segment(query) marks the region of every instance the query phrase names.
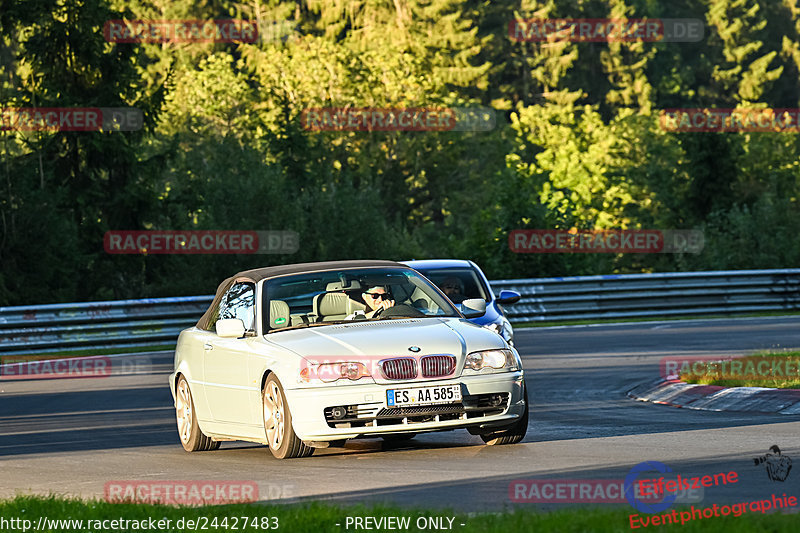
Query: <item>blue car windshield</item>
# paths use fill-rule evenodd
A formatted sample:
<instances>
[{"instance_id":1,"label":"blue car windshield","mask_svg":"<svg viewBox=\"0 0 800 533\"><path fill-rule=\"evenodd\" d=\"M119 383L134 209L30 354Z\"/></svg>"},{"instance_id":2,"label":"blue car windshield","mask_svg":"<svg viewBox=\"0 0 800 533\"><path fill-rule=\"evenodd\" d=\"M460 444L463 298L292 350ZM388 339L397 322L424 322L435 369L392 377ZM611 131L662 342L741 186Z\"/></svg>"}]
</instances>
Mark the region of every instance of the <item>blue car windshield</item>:
<instances>
[{"instance_id":1,"label":"blue car windshield","mask_svg":"<svg viewBox=\"0 0 800 533\"><path fill-rule=\"evenodd\" d=\"M454 317L461 316L450 301L442 296L427 279L407 268L363 268L335 270L277 277L265 282L263 294L264 323L266 332L298 327L363 320L381 320L395 318Z\"/></svg>"},{"instance_id":2,"label":"blue car windshield","mask_svg":"<svg viewBox=\"0 0 800 533\"><path fill-rule=\"evenodd\" d=\"M491 299L488 293L475 270L468 268L450 267L432 269L416 268L420 272L436 285L455 303L460 303L466 299L480 298L490 303Z\"/></svg>"}]
</instances>

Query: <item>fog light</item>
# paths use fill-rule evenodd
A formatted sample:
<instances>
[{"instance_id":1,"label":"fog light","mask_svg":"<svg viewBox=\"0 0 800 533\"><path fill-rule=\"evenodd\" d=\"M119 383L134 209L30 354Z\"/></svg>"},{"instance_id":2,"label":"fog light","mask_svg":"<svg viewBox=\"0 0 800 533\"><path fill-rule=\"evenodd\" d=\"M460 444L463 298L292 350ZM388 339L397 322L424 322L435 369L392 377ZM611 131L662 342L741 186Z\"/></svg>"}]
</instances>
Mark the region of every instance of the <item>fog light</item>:
<instances>
[{"instance_id":1,"label":"fog light","mask_svg":"<svg viewBox=\"0 0 800 533\"><path fill-rule=\"evenodd\" d=\"M497 394L491 396L490 403L492 407L496 407L504 403L503 400L503 396L499 394Z\"/></svg>"},{"instance_id":2,"label":"fog light","mask_svg":"<svg viewBox=\"0 0 800 533\"><path fill-rule=\"evenodd\" d=\"M337 419L342 419L346 416L347 412L345 408L343 407L333 407L331 411L331 414L332 418Z\"/></svg>"}]
</instances>

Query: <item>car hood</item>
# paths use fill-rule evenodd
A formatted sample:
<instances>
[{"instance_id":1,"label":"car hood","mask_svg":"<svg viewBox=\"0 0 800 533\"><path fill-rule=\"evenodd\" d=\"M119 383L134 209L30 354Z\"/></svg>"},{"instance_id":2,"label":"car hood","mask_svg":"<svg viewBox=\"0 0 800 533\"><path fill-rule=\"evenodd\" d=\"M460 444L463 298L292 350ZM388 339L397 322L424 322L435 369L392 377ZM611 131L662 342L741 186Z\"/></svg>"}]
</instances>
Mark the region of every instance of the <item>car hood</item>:
<instances>
[{"instance_id":1,"label":"car hood","mask_svg":"<svg viewBox=\"0 0 800 533\"><path fill-rule=\"evenodd\" d=\"M506 348L504 341L494 333L471 323L464 319L423 318L419 319L400 319L380 321L361 321L350 324L336 324L272 333L268 335L269 341L298 354L310 364L344 360L365 361L368 366L373 366L380 360L397 357L412 357L416 359L429 354L453 354L456 358L457 375L460 374L467 353L480 350ZM419 352L410 351L410 347L419 347Z\"/></svg>"}]
</instances>

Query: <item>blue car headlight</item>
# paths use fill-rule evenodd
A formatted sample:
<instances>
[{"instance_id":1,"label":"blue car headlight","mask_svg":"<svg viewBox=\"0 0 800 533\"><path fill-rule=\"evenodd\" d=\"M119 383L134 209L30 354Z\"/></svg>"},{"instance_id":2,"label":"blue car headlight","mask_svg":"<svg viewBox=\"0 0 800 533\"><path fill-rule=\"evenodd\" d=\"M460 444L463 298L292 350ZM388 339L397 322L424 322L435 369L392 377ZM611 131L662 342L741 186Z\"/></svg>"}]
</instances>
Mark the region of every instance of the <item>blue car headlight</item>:
<instances>
[{"instance_id":1,"label":"blue car headlight","mask_svg":"<svg viewBox=\"0 0 800 533\"><path fill-rule=\"evenodd\" d=\"M505 322L496 322L484 325L483 327L492 331L498 334L505 340L511 344L513 337L510 326Z\"/></svg>"},{"instance_id":2,"label":"blue car headlight","mask_svg":"<svg viewBox=\"0 0 800 533\"><path fill-rule=\"evenodd\" d=\"M484 326L485 328L490 330L501 335L502 336L503 329L501 325L497 323L491 323Z\"/></svg>"}]
</instances>

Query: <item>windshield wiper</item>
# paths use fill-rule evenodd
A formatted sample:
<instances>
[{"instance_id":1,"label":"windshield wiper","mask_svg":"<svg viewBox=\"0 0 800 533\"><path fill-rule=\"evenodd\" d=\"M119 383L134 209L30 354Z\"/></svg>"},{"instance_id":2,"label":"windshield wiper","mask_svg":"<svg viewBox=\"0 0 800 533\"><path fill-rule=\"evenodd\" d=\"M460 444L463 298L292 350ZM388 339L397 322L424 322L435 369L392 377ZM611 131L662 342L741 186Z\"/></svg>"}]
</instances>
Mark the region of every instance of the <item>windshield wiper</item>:
<instances>
[{"instance_id":1,"label":"windshield wiper","mask_svg":"<svg viewBox=\"0 0 800 533\"><path fill-rule=\"evenodd\" d=\"M374 320L378 321L382 320L403 319L409 319L432 318L445 318L449 316L451 317L454 315L423 315L419 316L403 315L395 315L391 316L386 316L388 317L381 316L377 318L372 318L367 320Z\"/></svg>"},{"instance_id":2,"label":"windshield wiper","mask_svg":"<svg viewBox=\"0 0 800 533\"><path fill-rule=\"evenodd\" d=\"M297 329L301 329L310 327L331 325L340 324L348 324L354 322L350 320L334 320L336 321L316 322L311 322L300 324L295 326L291 326L277 329L272 329L267 332L267 334L274 332L292 330Z\"/></svg>"}]
</instances>

